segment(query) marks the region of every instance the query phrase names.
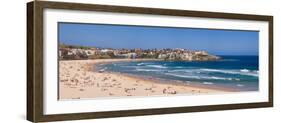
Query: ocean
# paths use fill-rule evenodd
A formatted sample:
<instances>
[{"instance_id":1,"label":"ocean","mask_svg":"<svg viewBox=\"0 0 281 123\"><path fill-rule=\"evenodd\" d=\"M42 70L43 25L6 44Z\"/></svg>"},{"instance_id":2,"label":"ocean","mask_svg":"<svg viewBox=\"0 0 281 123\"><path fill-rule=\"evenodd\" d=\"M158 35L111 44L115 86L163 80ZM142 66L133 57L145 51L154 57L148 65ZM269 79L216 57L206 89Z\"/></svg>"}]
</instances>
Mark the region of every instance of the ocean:
<instances>
[{"instance_id":1,"label":"ocean","mask_svg":"<svg viewBox=\"0 0 281 123\"><path fill-rule=\"evenodd\" d=\"M217 87L233 89L240 91L259 91L259 69L258 56L219 56L223 59L216 61L146 61L124 62L117 62L105 64L98 65L96 69L102 69L108 71L123 73L136 76L157 78L167 80L173 80L187 84L191 84L209 87Z\"/></svg>"}]
</instances>

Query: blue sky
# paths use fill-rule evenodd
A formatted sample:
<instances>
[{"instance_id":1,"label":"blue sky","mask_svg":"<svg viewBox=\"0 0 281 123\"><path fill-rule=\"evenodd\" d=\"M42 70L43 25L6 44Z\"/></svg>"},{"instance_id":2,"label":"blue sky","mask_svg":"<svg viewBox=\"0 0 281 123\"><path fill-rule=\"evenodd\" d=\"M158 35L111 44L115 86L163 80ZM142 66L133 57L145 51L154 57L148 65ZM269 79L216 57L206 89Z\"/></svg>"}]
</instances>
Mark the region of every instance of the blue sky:
<instances>
[{"instance_id":1,"label":"blue sky","mask_svg":"<svg viewBox=\"0 0 281 123\"><path fill-rule=\"evenodd\" d=\"M59 42L65 44L76 45L91 46L107 48L117 48L115 49L126 48L130 49L137 48L147 49L156 48L183 48L193 50L205 50L212 54L219 55L258 55L258 40L259 32L255 31L222 30L201 29L183 28L152 27L142 26L111 25L93 24L64 23L59 23Z\"/></svg>"}]
</instances>

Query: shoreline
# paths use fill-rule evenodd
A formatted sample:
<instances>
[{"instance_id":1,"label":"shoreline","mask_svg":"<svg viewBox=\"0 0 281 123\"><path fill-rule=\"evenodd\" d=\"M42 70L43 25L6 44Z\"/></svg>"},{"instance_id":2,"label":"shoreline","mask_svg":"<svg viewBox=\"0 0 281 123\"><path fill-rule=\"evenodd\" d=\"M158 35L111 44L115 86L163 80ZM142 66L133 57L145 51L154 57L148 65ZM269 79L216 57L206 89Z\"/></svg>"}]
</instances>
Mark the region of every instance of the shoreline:
<instances>
[{"instance_id":1,"label":"shoreline","mask_svg":"<svg viewBox=\"0 0 281 123\"><path fill-rule=\"evenodd\" d=\"M177 80L169 80L158 78L153 78L153 76L145 76L129 74L116 72L110 71L103 71L106 73L118 74L122 74L124 76L135 78L142 79L146 79L144 80L150 81L161 84L168 84L175 85L188 86L201 88L206 89L212 89L222 91L231 92L240 91L237 89L230 88L224 87L215 87L211 85L204 85L192 83L184 83L183 81ZM91 67L94 69L91 69L97 72L98 70L94 67L97 65L101 64L105 64L117 62L130 62L147 61L164 61L161 59L107 59L110 61L104 61L97 63L96 63L89 67ZM114 61L111 61L112 60Z\"/></svg>"},{"instance_id":2,"label":"shoreline","mask_svg":"<svg viewBox=\"0 0 281 123\"><path fill-rule=\"evenodd\" d=\"M134 96L157 96L183 94L197 95L202 94L222 93L235 92L235 90L231 90L224 88L210 88L187 84L182 83L173 81L167 81L155 79L148 79L143 77L114 72L106 72L108 71L100 72L94 69L97 64L102 64L114 62L149 61L155 61L158 59L96 59L94 60L59 60L59 99L81 99L103 97L111 97Z\"/></svg>"},{"instance_id":3,"label":"shoreline","mask_svg":"<svg viewBox=\"0 0 281 123\"><path fill-rule=\"evenodd\" d=\"M130 77L143 79L157 83L162 84L167 84L179 86L187 86L197 88L203 89L207 89L221 91L230 92L234 92L239 91L238 89L234 89L225 87L215 87L211 85L206 85L191 83L193 81L189 81L189 83L186 83L182 81L178 80L169 80L158 78L156 78L141 76L128 74L122 73L122 75ZM114 72L109 72L112 73L116 73Z\"/></svg>"}]
</instances>

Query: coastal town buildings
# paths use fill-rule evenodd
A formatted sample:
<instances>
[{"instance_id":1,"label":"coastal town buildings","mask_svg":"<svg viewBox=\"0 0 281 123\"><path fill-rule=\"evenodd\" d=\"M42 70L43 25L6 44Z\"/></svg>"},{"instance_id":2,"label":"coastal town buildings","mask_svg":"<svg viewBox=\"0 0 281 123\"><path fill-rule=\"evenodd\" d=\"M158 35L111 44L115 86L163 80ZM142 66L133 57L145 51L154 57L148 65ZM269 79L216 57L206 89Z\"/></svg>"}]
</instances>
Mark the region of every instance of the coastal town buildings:
<instances>
[{"instance_id":1,"label":"coastal town buildings","mask_svg":"<svg viewBox=\"0 0 281 123\"><path fill-rule=\"evenodd\" d=\"M122 58L133 59L148 58L153 59L174 60L196 61L202 60L200 61L214 60L218 60L219 58L218 56L212 55L205 51L193 51L185 49L180 48L170 49L172 48L162 49L139 49L141 48L133 49L122 49L102 48L92 48L86 47L86 48L79 46L68 46L64 45L64 46L59 48L59 57L61 60L90 59L107 59Z\"/></svg>"}]
</instances>

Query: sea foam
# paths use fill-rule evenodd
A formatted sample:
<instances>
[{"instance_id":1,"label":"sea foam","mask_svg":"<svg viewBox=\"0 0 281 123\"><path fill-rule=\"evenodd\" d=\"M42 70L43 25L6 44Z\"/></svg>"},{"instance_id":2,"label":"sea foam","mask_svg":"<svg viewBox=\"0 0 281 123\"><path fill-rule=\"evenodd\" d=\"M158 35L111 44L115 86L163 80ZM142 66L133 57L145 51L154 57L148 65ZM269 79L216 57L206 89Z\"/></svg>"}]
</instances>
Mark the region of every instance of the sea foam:
<instances>
[{"instance_id":1,"label":"sea foam","mask_svg":"<svg viewBox=\"0 0 281 123\"><path fill-rule=\"evenodd\" d=\"M145 69L137 68L136 71L147 71L145 72L154 71L160 71L162 70L152 69Z\"/></svg>"},{"instance_id":2,"label":"sea foam","mask_svg":"<svg viewBox=\"0 0 281 123\"><path fill-rule=\"evenodd\" d=\"M253 76L258 77L258 72L254 71L251 71L247 69L235 70L230 70L216 69L201 69L199 70L210 72L216 72L228 74L237 74L242 75Z\"/></svg>"},{"instance_id":3,"label":"sea foam","mask_svg":"<svg viewBox=\"0 0 281 123\"><path fill-rule=\"evenodd\" d=\"M168 68L166 66L158 65L147 65L145 66L156 68Z\"/></svg>"},{"instance_id":4,"label":"sea foam","mask_svg":"<svg viewBox=\"0 0 281 123\"><path fill-rule=\"evenodd\" d=\"M207 79L222 80L232 80L233 78L218 77L216 76L203 76L189 75L174 74L170 73L164 73L167 75L171 75L172 76L185 78L200 79Z\"/></svg>"}]
</instances>

